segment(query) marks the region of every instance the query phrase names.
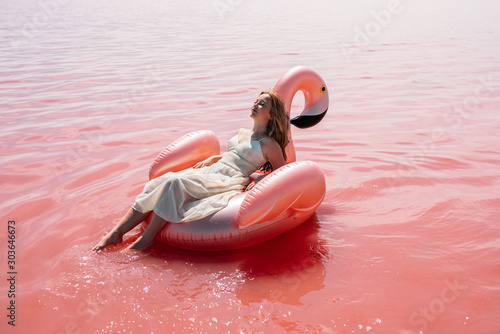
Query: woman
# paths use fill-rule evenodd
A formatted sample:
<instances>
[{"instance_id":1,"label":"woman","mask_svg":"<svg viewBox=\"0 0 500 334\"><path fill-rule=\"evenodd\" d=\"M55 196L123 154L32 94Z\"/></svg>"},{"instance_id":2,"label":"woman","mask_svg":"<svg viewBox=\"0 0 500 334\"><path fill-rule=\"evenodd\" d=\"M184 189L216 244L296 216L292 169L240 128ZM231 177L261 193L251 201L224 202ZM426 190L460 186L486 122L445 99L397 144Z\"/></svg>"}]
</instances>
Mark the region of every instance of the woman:
<instances>
[{"instance_id":1,"label":"woman","mask_svg":"<svg viewBox=\"0 0 500 334\"><path fill-rule=\"evenodd\" d=\"M263 176L248 184L250 175L258 169L268 172L279 168L285 164L286 158L285 148L288 143L288 121L283 102L279 96L273 91L262 91L254 103L250 115L254 122L252 130L240 129L234 137L229 140L227 147L227 152L222 155L210 157L196 164L190 169L176 173L168 173L152 180L147 183L142 193L138 195L134 204L122 219L92 250L99 251L109 245L121 242L124 234L132 229L147 218L154 211L150 224L139 238L127 248L137 250L144 249L154 244L156 234L168 223L181 223L201 219L220 210L226 206L230 198L243 191L251 189Z\"/></svg>"}]
</instances>

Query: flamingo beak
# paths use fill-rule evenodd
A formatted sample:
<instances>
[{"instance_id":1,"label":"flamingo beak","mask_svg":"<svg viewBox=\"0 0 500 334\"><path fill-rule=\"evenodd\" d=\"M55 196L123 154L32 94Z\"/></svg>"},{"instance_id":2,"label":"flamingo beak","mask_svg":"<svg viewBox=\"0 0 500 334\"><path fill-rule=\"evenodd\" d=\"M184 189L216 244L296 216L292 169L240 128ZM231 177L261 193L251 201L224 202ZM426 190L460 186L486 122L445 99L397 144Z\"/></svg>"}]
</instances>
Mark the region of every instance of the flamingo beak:
<instances>
[{"instance_id":1,"label":"flamingo beak","mask_svg":"<svg viewBox=\"0 0 500 334\"><path fill-rule=\"evenodd\" d=\"M325 110L325 111L317 115L310 116L308 115L302 116L300 115L290 120L290 123L299 128L303 129L311 127L319 123L323 118L325 116L328 109Z\"/></svg>"},{"instance_id":2,"label":"flamingo beak","mask_svg":"<svg viewBox=\"0 0 500 334\"><path fill-rule=\"evenodd\" d=\"M313 106L304 110L300 115L296 117L291 120L291 124L299 128L303 129L311 127L319 123L323 119L326 114L328 110L329 102L328 95L326 94L323 99L322 99L317 103Z\"/></svg>"}]
</instances>

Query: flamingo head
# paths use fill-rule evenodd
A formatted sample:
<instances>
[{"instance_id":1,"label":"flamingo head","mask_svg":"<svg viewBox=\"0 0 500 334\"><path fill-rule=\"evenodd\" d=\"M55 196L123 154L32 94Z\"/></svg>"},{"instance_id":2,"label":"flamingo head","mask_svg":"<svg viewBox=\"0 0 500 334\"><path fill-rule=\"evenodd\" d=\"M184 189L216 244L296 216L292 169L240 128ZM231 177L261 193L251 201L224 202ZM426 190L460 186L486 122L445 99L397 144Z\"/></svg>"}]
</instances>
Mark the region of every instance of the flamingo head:
<instances>
[{"instance_id":1,"label":"flamingo head","mask_svg":"<svg viewBox=\"0 0 500 334\"><path fill-rule=\"evenodd\" d=\"M288 71L280 78L275 86L274 90L280 95L284 102L287 115L290 116L291 103L296 92L303 91L305 101L304 110L296 117L291 120L291 124L299 128L309 128L319 123L325 115L329 106L329 96L327 87L323 79L313 70L304 66L296 66Z\"/></svg>"}]
</instances>

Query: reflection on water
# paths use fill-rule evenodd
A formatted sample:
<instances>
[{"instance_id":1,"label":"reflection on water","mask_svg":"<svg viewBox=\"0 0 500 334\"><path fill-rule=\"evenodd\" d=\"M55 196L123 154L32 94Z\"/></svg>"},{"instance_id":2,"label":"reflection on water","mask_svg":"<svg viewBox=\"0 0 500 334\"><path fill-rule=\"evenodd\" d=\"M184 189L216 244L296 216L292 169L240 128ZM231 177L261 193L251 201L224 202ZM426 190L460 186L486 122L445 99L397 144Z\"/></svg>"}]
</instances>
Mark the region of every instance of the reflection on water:
<instances>
[{"instance_id":1,"label":"reflection on water","mask_svg":"<svg viewBox=\"0 0 500 334\"><path fill-rule=\"evenodd\" d=\"M165 245L156 247L148 255L160 258L172 265L187 263L194 267L199 266L211 265L212 271L210 275L220 273L219 268L229 266L233 269L229 276L235 275L238 277L236 286L231 289L242 305L248 305L265 301L273 303L277 302L294 305L301 305L300 298L307 293L313 290L320 290L323 286L325 271L323 262L329 259L328 251L325 247L325 242L318 237L319 223L314 215L308 221L291 232L267 242L248 248L226 252L200 252L184 250L171 247Z\"/></svg>"},{"instance_id":2,"label":"reflection on water","mask_svg":"<svg viewBox=\"0 0 500 334\"><path fill-rule=\"evenodd\" d=\"M259 245L245 252L245 257L239 267L242 272L246 273L246 281L235 294L245 306L254 303L261 303L265 301L272 304L279 303L294 305L302 305L300 298L309 292L322 289L325 276L325 268L323 261L329 260L329 256L323 240L318 237L319 223L314 215L311 219L291 232L268 243Z\"/></svg>"}]
</instances>

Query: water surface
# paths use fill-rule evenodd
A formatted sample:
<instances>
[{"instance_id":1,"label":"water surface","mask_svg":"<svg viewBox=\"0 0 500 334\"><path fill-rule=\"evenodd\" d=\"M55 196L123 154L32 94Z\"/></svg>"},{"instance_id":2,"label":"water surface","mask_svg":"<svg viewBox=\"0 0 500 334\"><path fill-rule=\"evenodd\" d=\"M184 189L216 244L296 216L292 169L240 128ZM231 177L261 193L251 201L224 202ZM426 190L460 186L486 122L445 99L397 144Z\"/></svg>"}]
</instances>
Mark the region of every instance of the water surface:
<instances>
[{"instance_id":1,"label":"water surface","mask_svg":"<svg viewBox=\"0 0 500 334\"><path fill-rule=\"evenodd\" d=\"M8 326L5 315L0 325L10 333L406 333L498 333L500 292L499 159L500 59L500 6L494 1L330 1L114 1L24 1L1 1L0 22L1 192L3 273L7 277L7 222L16 221L16 327ZM299 160L314 160L324 171L327 183L326 199L308 223L280 237L249 249L216 253L191 252L163 245L133 255L123 249L141 233L135 229L122 244L95 255L89 250L119 220L147 180L149 165L160 150L185 133L206 128L216 133L223 144L241 127L250 127L249 108L260 91L272 87L285 71L296 65L310 66L323 76L329 88L331 103L327 117L313 129L292 130ZM8 307L6 278L1 282L1 308ZM299 95L294 100L292 116L299 114L303 98Z\"/></svg>"}]
</instances>

